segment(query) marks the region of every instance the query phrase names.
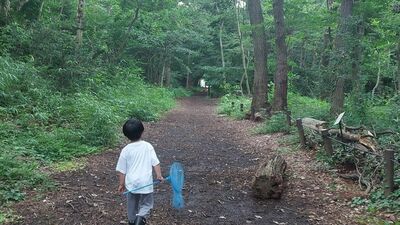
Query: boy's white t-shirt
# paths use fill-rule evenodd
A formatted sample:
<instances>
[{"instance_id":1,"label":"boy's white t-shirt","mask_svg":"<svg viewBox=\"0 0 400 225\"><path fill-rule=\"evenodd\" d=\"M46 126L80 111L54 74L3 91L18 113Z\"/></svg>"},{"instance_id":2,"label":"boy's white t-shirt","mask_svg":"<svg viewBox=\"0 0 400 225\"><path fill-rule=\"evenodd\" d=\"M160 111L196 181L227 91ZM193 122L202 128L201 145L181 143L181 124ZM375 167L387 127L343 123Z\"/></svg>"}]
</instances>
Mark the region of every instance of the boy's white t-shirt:
<instances>
[{"instance_id":1,"label":"boy's white t-shirt","mask_svg":"<svg viewBox=\"0 0 400 225\"><path fill-rule=\"evenodd\" d=\"M153 179L152 172L153 167L160 163L157 157L153 147L150 143L141 140L141 141L134 142L127 145L123 148L120 154L116 168L116 170L126 175L125 178L125 186L128 191L153 183ZM144 194L153 193L153 185L149 186L133 192L132 193Z\"/></svg>"}]
</instances>

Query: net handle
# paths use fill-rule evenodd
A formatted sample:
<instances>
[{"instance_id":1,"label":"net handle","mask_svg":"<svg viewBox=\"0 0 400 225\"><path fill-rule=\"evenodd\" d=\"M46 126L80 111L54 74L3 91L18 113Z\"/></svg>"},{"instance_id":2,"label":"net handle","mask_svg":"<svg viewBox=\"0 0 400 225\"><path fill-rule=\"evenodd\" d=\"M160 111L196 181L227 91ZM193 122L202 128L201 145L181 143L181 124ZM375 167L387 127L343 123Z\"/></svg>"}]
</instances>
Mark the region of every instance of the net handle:
<instances>
[{"instance_id":1,"label":"net handle","mask_svg":"<svg viewBox=\"0 0 400 225\"><path fill-rule=\"evenodd\" d=\"M128 190L123 193L125 195L129 193L134 192L138 190L140 190L147 187L159 184L160 182L161 184L161 180L157 179L158 180L154 180L154 182L140 187L135 188L131 190ZM165 180L170 181L171 179L171 177L169 176L164 179Z\"/></svg>"}]
</instances>

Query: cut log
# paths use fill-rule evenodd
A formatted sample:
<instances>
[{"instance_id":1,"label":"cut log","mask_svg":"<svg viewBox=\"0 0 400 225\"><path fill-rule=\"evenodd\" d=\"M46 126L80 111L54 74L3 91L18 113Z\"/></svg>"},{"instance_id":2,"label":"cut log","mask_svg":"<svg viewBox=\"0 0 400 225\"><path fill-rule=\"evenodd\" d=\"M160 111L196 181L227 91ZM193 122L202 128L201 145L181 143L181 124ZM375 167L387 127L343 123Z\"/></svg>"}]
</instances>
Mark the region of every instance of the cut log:
<instances>
[{"instance_id":1,"label":"cut log","mask_svg":"<svg viewBox=\"0 0 400 225\"><path fill-rule=\"evenodd\" d=\"M253 192L255 197L262 199L280 199L284 189L283 183L284 179L283 178L285 170L286 170L287 164L283 158L279 155L273 155L270 159L263 163L257 171L254 178L253 183Z\"/></svg>"},{"instance_id":2,"label":"cut log","mask_svg":"<svg viewBox=\"0 0 400 225\"><path fill-rule=\"evenodd\" d=\"M343 139L350 141L353 141L358 142L360 140L361 136L361 135L349 133L350 132L345 132L343 129L342 134L339 129L331 129L330 131L329 129L329 134L337 136L341 136L341 134L343 135Z\"/></svg>"},{"instance_id":3,"label":"cut log","mask_svg":"<svg viewBox=\"0 0 400 225\"><path fill-rule=\"evenodd\" d=\"M371 150L375 152L377 151L377 148L378 144L375 140L370 137L362 136L359 141L359 143Z\"/></svg>"},{"instance_id":4,"label":"cut log","mask_svg":"<svg viewBox=\"0 0 400 225\"><path fill-rule=\"evenodd\" d=\"M302 121L303 126L307 127L314 130L319 131L322 129L325 129L327 124L329 124L325 121L322 121L311 118L303 118Z\"/></svg>"},{"instance_id":5,"label":"cut log","mask_svg":"<svg viewBox=\"0 0 400 225\"><path fill-rule=\"evenodd\" d=\"M373 138L374 136L369 134L365 135L357 134L353 134L351 133L342 131L343 137L343 139L347 141L357 142L369 149L375 152L377 151L377 147L376 146L378 145L374 139ZM329 134L338 136L339 138L341 134L339 129L331 129L330 131L329 129Z\"/></svg>"}]
</instances>

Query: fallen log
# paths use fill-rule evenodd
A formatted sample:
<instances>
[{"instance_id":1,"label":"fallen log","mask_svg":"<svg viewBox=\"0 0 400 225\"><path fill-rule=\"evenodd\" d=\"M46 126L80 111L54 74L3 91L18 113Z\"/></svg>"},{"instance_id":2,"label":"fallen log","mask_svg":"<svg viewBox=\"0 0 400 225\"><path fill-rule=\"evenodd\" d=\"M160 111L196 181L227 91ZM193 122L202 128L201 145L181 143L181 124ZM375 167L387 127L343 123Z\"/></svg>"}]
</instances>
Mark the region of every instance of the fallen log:
<instances>
[{"instance_id":1,"label":"fallen log","mask_svg":"<svg viewBox=\"0 0 400 225\"><path fill-rule=\"evenodd\" d=\"M302 118L302 125L309 128L314 130L319 131L322 129L325 129L328 123L326 121L322 121L311 118Z\"/></svg>"},{"instance_id":2,"label":"fallen log","mask_svg":"<svg viewBox=\"0 0 400 225\"><path fill-rule=\"evenodd\" d=\"M273 155L270 159L263 163L261 165L257 171L253 180L253 192L255 197L262 199L280 199L284 189L283 183L284 179L283 178L285 170L286 170L287 164L283 158L279 155Z\"/></svg>"},{"instance_id":3,"label":"fallen log","mask_svg":"<svg viewBox=\"0 0 400 225\"><path fill-rule=\"evenodd\" d=\"M355 134L343 131L342 134L339 129L332 129L328 131L330 135L334 135L339 137L343 134L342 138L347 141L357 142L369 149L375 152L376 150L377 152L377 144L375 140L373 138L375 137L371 134Z\"/></svg>"}]
</instances>

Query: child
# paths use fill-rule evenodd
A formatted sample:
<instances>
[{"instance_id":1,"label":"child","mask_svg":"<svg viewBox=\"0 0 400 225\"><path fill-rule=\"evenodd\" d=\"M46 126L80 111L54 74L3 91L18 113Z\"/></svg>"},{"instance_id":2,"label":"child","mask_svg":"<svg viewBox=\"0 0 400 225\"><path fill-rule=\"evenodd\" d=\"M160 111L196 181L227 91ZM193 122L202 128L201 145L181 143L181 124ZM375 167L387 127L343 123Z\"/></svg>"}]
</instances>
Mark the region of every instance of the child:
<instances>
[{"instance_id":1,"label":"child","mask_svg":"<svg viewBox=\"0 0 400 225\"><path fill-rule=\"evenodd\" d=\"M152 168L154 169L158 180L163 181L164 179L161 174L161 170L157 156L152 145L145 141L141 140L141 136L144 130L142 122L134 119L129 119L123 126L123 133L131 142L123 148L120 154L116 168L119 179L119 185L118 190L121 194L126 190L130 191L134 189L153 183ZM136 191L127 193L127 209L129 225L144 225L153 206L153 185Z\"/></svg>"}]
</instances>

